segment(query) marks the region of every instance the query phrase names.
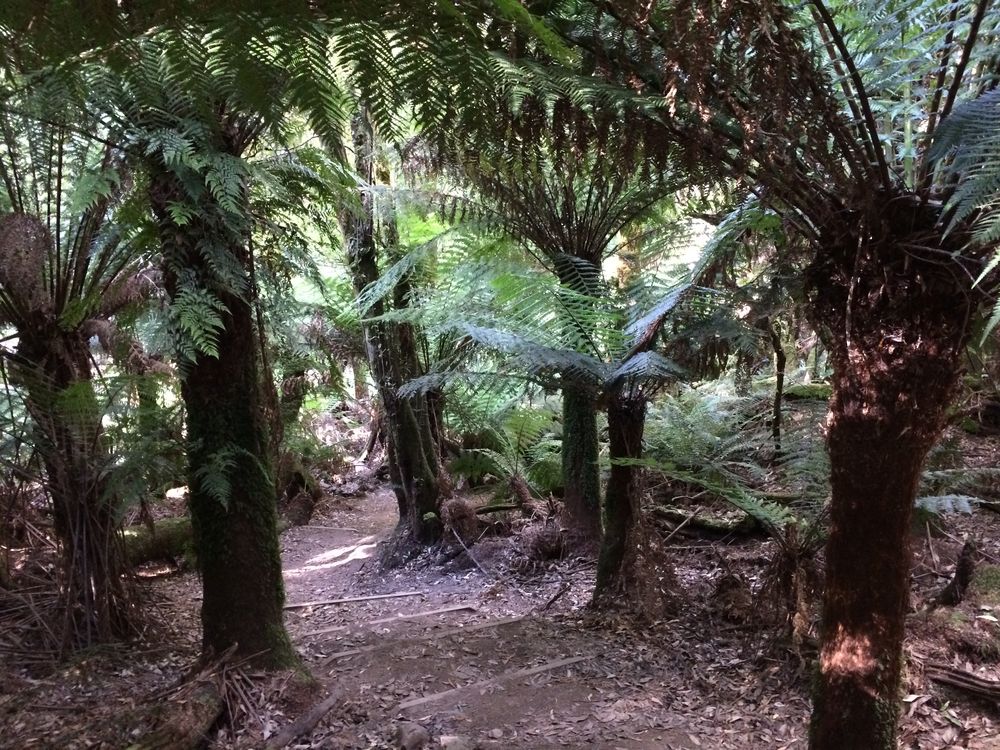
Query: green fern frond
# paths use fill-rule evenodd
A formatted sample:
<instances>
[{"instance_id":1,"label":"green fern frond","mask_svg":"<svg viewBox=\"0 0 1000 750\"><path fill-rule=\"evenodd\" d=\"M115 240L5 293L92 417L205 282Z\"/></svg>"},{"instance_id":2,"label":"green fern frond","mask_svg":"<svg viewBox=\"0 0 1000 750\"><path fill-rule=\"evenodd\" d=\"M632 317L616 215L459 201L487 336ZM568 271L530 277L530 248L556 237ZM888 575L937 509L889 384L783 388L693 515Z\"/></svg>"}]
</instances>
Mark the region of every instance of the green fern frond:
<instances>
[{"instance_id":1,"label":"green fern frond","mask_svg":"<svg viewBox=\"0 0 1000 750\"><path fill-rule=\"evenodd\" d=\"M226 448L200 458L198 464L193 471L193 477L203 492L221 505L224 509L228 509L231 492L231 476L238 466L237 458L239 451L234 448Z\"/></svg>"},{"instance_id":2,"label":"green fern frond","mask_svg":"<svg viewBox=\"0 0 1000 750\"><path fill-rule=\"evenodd\" d=\"M173 329L176 333L182 359L193 361L199 353L218 358L218 337L224 326L223 315L226 307L217 297L207 290L190 284L185 284L178 289L170 309L170 317Z\"/></svg>"}]
</instances>

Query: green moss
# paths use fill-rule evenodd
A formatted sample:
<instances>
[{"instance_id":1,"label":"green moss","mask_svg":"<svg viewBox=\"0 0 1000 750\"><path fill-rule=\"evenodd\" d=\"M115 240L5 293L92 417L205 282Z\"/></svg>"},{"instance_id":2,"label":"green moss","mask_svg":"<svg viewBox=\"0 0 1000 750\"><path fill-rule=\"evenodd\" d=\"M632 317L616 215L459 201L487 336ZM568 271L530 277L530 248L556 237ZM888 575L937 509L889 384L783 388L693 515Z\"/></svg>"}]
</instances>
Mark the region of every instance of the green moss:
<instances>
[{"instance_id":1,"label":"green moss","mask_svg":"<svg viewBox=\"0 0 1000 750\"><path fill-rule=\"evenodd\" d=\"M979 434L982 430L980 423L970 417L965 417L959 422L959 426L965 431L971 434Z\"/></svg>"},{"instance_id":2,"label":"green moss","mask_svg":"<svg viewBox=\"0 0 1000 750\"><path fill-rule=\"evenodd\" d=\"M131 565L138 565L146 562L184 558L187 563L189 557L193 562L197 559L194 553L191 523L190 517L183 517L160 519L156 524L152 533L146 525L139 525L126 528L123 532L126 556Z\"/></svg>"},{"instance_id":3,"label":"green moss","mask_svg":"<svg viewBox=\"0 0 1000 750\"><path fill-rule=\"evenodd\" d=\"M958 610L951 610L947 615L948 624L955 626L960 626L969 622L970 622L970 618L965 612Z\"/></svg>"},{"instance_id":4,"label":"green moss","mask_svg":"<svg viewBox=\"0 0 1000 750\"><path fill-rule=\"evenodd\" d=\"M983 565L978 568L974 575L971 587L977 598L983 603L993 605L1000 605L1000 565Z\"/></svg>"},{"instance_id":5,"label":"green moss","mask_svg":"<svg viewBox=\"0 0 1000 750\"><path fill-rule=\"evenodd\" d=\"M814 400L825 401L829 399L832 394L832 386L821 383L814 383L810 384L799 384L788 386L784 391L784 398L791 400Z\"/></svg>"}]
</instances>

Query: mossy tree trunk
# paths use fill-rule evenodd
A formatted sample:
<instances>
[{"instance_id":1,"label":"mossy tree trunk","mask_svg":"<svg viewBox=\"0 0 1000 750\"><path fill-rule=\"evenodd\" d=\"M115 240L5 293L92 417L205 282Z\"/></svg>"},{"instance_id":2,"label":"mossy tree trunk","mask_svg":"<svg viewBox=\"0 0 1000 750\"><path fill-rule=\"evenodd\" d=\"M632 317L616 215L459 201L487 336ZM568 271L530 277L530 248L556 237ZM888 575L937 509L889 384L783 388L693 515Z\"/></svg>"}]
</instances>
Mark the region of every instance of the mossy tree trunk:
<instances>
[{"instance_id":1,"label":"mossy tree trunk","mask_svg":"<svg viewBox=\"0 0 1000 750\"><path fill-rule=\"evenodd\" d=\"M565 509L568 522L579 532L593 540L601 535L601 507L598 420L598 411L595 395L584 388L566 384L562 390L562 411L563 429L561 462ZM607 292L600 281L600 256L592 254L569 253L554 258L556 272L561 284L573 294L594 297ZM566 342L576 342L575 348L582 350L593 347L590 333L574 315L566 314L562 322ZM592 351L597 357L601 352Z\"/></svg>"},{"instance_id":2,"label":"mossy tree trunk","mask_svg":"<svg viewBox=\"0 0 1000 750\"><path fill-rule=\"evenodd\" d=\"M860 242L854 236L832 242L811 268L811 316L828 349L833 368L833 392L827 424L832 486L830 533L826 550L826 584L823 608L823 633L810 736L811 750L888 750L896 745L905 616L908 602L910 554L909 533L911 514L924 459L945 425L945 412L957 383L961 355L968 338L969 297L960 274L942 265L936 255L924 260L909 247L939 247L945 257L960 246L947 247L933 223L918 207L904 214L907 203L899 199L872 224L884 233ZM893 235L893 225L909 230Z\"/></svg>"},{"instance_id":3,"label":"mossy tree trunk","mask_svg":"<svg viewBox=\"0 0 1000 750\"><path fill-rule=\"evenodd\" d=\"M641 469L628 461L641 458L646 409L645 396L617 393L610 399L608 407L608 425L611 468L605 494L603 515L604 529L601 543L593 601L596 606L608 606L625 601L633 594L637 583L633 578L635 573L628 559L637 543L638 526L641 522L639 477Z\"/></svg>"},{"instance_id":4,"label":"mossy tree trunk","mask_svg":"<svg viewBox=\"0 0 1000 750\"><path fill-rule=\"evenodd\" d=\"M600 534L600 477L598 423L598 411L592 395L581 389L568 386L563 388L562 397L563 436L561 461L564 490L564 501L568 520L576 528L591 538L597 538Z\"/></svg>"},{"instance_id":5,"label":"mossy tree trunk","mask_svg":"<svg viewBox=\"0 0 1000 750\"><path fill-rule=\"evenodd\" d=\"M167 291L174 300L178 291L178 268L206 284L224 305L223 328L218 334L218 357L201 353L186 366L181 389L187 416L187 447L189 466L189 503L195 544L203 585L202 624L204 657L222 653L235 645L235 654L265 668L280 668L298 663L283 623L284 599L274 486L274 453L269 431L268 396L262 370L260 342L251 303L240 294L212 283L213 275L202 248L209 245L214 253L224 252L230 264L251 278L252 257L247 244L227 233L223 235L209 220L194 219L178 226L168 209L172 203L183 203L187 197L176 177L164 169L153 172L149 194L159 226Z\"/></svg>"},{"instance_id":6,"label":"mossy tree trunk","mask_svg":"<svg viewBox=\"0 0 1000 750\"><path fill-rule=\"evenodd\" d=\"M392 475L401 513L400 522L405 525L414 541L426 544L436 541L440 533L440 524L437 520L439 494L438 465L433 459L433 444L425 399L419 396L408 398L399 395L399 387L412 375L415 343L401 340L413 332L381 321L365 323L364 330L368 362L382 402ZM379 277L375 229L374 195L365 189L360 196L360 207L344 212L341 220L346 240L348 260L354 286L359 294ZM368 186L374 182L374 133L363 109L352 118L352 138L357 172ZM368 318L379 318L386 307L380 299L367 313Z\"/></svg>"}]
</instances>

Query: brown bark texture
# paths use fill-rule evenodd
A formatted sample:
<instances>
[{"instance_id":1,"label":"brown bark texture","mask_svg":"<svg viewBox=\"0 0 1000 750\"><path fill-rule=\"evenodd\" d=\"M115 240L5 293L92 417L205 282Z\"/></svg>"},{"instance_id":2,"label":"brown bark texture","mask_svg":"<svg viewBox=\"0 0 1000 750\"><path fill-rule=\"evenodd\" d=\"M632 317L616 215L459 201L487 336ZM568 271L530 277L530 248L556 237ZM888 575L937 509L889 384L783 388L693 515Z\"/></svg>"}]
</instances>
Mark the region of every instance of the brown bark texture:
<instances>
[{"instance_id":1,"label":"brown bark texture","mask_svg":"<svg viewBox=\"0 0 1000 750\"><path fill-rule=\"evenodd\" d=\"M959 357L968 338L969 297L962 274L911 247L946 248L932 216L916 202L896 198L874 216L858 217L857 233L833 240L810 268L811 317L828 350L833 367L833 391L827 423L832 489L823 614L823 633L810 736L811 750L887 750L895 748L910 560L909 526L918 483L926 454L940 434L959 373Z\"/></svg>"},{"instance_id":2,"label":"brown bark texture","mask_svg":"<svg viewBox=\"0 0 1000 750\"><path fill-rule=\"evenodd\" d=\"M605 607L617 604L635 596L639 583L633 560L639 541L641 513L640 508L639 467L617 460L639 459L642 454L642 441L645 423L646 401L642 396L630 397L617 393L609 402L608 411L609 449L612 462L604 500L604 530L601 542L593 601L595 606Z\"/></svg>"}]
</instances>

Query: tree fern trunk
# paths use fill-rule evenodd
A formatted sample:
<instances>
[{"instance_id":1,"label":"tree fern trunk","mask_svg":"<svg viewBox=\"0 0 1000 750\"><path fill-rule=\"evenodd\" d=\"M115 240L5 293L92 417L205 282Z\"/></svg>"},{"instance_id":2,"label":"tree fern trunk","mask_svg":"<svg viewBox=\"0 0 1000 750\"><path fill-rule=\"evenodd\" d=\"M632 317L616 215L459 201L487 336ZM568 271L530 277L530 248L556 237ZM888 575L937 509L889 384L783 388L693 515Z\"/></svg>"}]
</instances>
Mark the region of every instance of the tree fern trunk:
<instances>
[{"instance_id":1,"label":"tree fern trunk","mask_svg":"<svg viewBox=\"0 0 1000 750\"><path fill-rule=\"evenodd\" d=\"M79 334L54 330L21 333L16 374L27 395L27 405L36 429L36 443L46 470L46 485L52 501L54 528L59 542L63 601L62 646L66 652L131 635L133 625L132 604L123 577L125 573L124 551L116 511L103 477L110 461L102 435L101 412L90 378L88 345Z\"/></svg>"},{"instance_id":2,"label":"tree fern trunk","mask_svg":"<svg viewBox=\"0 0 1000 750\"><path fill-rule=\"evenodd\" d=\"M827 345L834 371L828 430L832 488L830 536L827 543L822 645L811 728L811 750L886 750L895 749L905 617L908 601L910 556L908 535L912 508L924 458L944 427L946 410L958 378L959 358L967 339L968 302L960 277L933 259L928 263L901 250L900 242L908 237L889 237L860 246L855 237L831 247L812 267L812 319ZM908 216L903 226L912 227L921 217ZM926 233L918 243L930 244Z\"/></svg>"},{"instance_id":3,"label":"tree fern trunk","mask_svg":"<svg viewBox=\"0 0 1000 750\"><path fill-rule=\"evenodd\" d=\"M641 459L646 407L646 399L641 396L630 397L619 394L611 399L608 408L608 422L611 468L604 501L604 532L602 538L593 600L596 606L604 606L627 600L637 587L628 558L637 543L636 535L640 521L639 468L633 465L616 463L616 460Z\"/></svg>"},{"instance_id":4,"label":"tree fern trunk","mask_svg":"<svg viewBox=\"0 0 1000 750\"><path fill-rule=\"evenodd\" d=\"M189 473L189 504L203 587L202 622L204 655L219 654L236 645L236 654L266 668L279 668L299 663L283 624L284 594L278 538L274 456L269 435L268 402L254 313L249 303L231 290L215 288L214 292L226 308L218 338L218 356L197 355L182 378L182 396L186 408ZM207 285L214 276L201 249L207 245L228 255L228 263L250 276L251 255L247 247L228 235L220 237L214 224L193 220L181 226L172 221L169 206L186 198L177 178L165 171L154 172L149 191L163 247L166 288L173 300L178 290L177 269L181 268Z\"/></svg>"},{"instance_id":5,"label":"tree fern trunk","mask_svg":"<svg viewBox=\"0 0 1000 750\"><path fill-rule=\"evenodd\" d=\"M571 386L563 389L563 404L562 473L564 488L564 502L569 523L590 538L597 538L600 533L600 469L599 465L598 412L592 396Z\"/></svg>"}]
</instances>

